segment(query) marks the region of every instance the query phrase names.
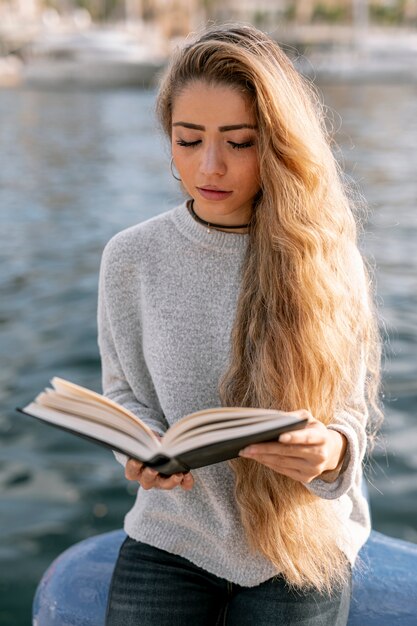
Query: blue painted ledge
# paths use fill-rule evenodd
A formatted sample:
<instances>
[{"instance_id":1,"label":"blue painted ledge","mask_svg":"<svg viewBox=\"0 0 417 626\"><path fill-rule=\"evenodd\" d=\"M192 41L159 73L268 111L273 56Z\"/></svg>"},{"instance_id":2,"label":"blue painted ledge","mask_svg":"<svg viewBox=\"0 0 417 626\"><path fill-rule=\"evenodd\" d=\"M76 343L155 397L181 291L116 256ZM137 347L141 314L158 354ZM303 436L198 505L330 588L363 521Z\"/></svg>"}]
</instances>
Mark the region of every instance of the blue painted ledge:
<instances>
[{"instance_id":1,"label":"blue painted ledge","mask_svg":"<svg viewBox=\"0 0 417 626\"><path fill-rule=\"evenodd\" d=\"M56 559L45 573L36 592L33 608L33 626L104 626L107 597L111 576L120 546L125 536L124 531L115 531L87 539L69 548ZM355 569L353 595L348 626L417 626L417 545L389 537L374 531L360 553L361 566Z\"/></svg>"}]
</instances>

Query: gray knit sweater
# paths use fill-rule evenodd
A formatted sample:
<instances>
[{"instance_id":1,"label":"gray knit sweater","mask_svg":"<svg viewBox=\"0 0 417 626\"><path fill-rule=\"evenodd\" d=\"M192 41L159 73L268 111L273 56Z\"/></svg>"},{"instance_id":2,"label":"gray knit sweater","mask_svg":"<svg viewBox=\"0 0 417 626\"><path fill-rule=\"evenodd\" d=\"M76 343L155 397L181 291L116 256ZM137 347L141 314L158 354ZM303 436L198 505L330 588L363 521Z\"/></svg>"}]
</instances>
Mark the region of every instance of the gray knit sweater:
<instances>
[{"instance_id":1,"label":"gray knit sweater","mask_svg":"<svg viewBox=\"0 0 417 626\"><path fill-rule=\"evenodd\" d=\"M193 219L185 204L121 232L111 239L104 250L100 275L98 318L104 394L137 414L154 430L161 434L183 416L197 410L220 405L218 382L228 363L231 332L239 289L241 267L248 241L248 235L208 230ZM261 555L251 552L246 541L234 496L234 477L227 462L192 471L196 483L191 491L138 490L135 504L125 519L125 530L132 538L181 556L215 575L243 586L255 586L278 573L273 565ZM317 478L305 487L324 499L331 515L344 527L343 550L352 564L371 530L367 503L361 492L361 466L366 444L366 409L336 415L331 427L347 436L348 446L344 465L338 478L331 484ZM122 464L126 462L126 456L115 454ZM358 394L364 395L359 381Z\"/></svg>"}]
</instances>

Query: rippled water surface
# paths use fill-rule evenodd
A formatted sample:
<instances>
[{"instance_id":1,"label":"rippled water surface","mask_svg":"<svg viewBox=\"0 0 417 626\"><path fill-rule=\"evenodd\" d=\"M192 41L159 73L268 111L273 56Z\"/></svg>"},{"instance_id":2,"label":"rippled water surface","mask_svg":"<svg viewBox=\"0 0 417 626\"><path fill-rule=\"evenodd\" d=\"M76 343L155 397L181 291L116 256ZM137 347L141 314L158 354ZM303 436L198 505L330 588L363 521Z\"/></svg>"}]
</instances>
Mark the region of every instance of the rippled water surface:
<instances>
[{"instance_id":1,"label":"rippled water surface","mask_svg":"<svg viewBox=\"0 0 417 626\"><path fill-rule=\"evenodd\" d=\"M112 454L17 414L13 408L24 405L56 374L100 390L100 376L96 334L96 302L99 261L103 245L117 231L172 207L181 197L168 171L169 152L153 123L153 92L64 92L0 91L0 405L0 623L4 626L30 625L30 607L35 587L44 570L63 549L88 536L122 526L123 516L134 499ZM325 102L331 108L344 169L358 184L370 207L362 248L376 265L379 311L387 340L384 363L385 403L385 449L376 454L370 486L374 527L383 532L417 542L417 351L417 86L326 85L323 89Z\"/></svg>"}]
</instances>

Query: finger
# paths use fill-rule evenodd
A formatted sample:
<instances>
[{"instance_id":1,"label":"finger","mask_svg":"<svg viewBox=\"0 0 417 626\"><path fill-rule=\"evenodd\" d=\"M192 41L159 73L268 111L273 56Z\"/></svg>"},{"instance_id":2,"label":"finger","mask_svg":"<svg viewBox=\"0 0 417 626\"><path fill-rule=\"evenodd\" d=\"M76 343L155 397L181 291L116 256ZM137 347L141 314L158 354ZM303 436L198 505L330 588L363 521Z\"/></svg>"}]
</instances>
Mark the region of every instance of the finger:
<instances>
[{"instance_id":1,"label":"finger","mask_svg":"<svg viewBox=\"0 0 417 626\"><path fill-rule=\"evenodd\" d=\"M156 483L158 475L157 471L149 467L143 467L142 471L139 478L139 481L142 487L146 490L150 489L156 486Z\"/></svg>"},{"instance_id":2,"label":"finger","mask_svg":"<svg viewBox=\"0 0 417 626\"><path fill-rule=\"evenodd\" d=\"M284 458L274 457L271 455L264 455L252 459L281 474L283 474L304 482L309 482L313 479L321 474L324 468L321 460L315 461L305 459L291 458Z\"/></svg>"},{"instance_id":3,"label":"finger","mask_svg":"<svg viewBox=\"0 0 417 626\"><path fill-rule=\"evenodd\" d=\"M299 440L299 437L296 442L291 441L287 443L275 442L271 442L260 444L253 444L242 449L239 454L243 456L257 454L271 454L301 456L306 452L313 453L321 448L326 442L324 436L323 438L314 436L315 437L308 437L307 440Z\"/></svg>"},{"instance_id":4,"label":"finger","mask_svg":"<svg viewBox=\"0 0 417 626\"><path fill-rule=\"evenodd\" d=\"M184 477L184 473L177 473L167 477L163 476L159 474L156 479L156 487L163 490L170 490L181 484Z\"/></svg>"},{"instance_id":5,"label":"finger","mask_svg":"<svg viewBox=\"0 0 417 626\"><path fill-rule=\"evenodd\" d=\"M310 428L306 428L302 430L291 431L283 434L279 436L279 442L284 445L322 445L325 441L325 432L321 428L314 427Z\"/></svg>"},{"instance_id":6,"label":"finger","mask_svg":"<svg viewBox=\"0 0 417 626\"><path fill-rule=\"evenodd\" d=\"M142 463L134 459L129 459L125 467L125 475L128 480L138 480L144 467Z\"/></svg>"},{"instance_id":7,"label":"finger","mask_svg":"<svg viewBox=\"0 0 417 626\"><path fill-rule=\"evenodd\" d=\"M263 447L257 451L253 452L240 451L239 455L248 458L253 458L257 459L261 456L265 457L276 457L282 460L283 459L292 458L302 460L309 462L321 462L325 457L323 446L282 445L276 444L273 446Z\"/></svg>"},{"instance_id":8,"label":"finger","mask_svg":"<svg viewBox=\"0 0 417 626\"><path fill-rule=\"evenodd\" d=\"M275 463L266 461L261 464L278 473L289 477L295 480L305 483L309 483L321 473L320 471L307 465L306 466L298 465L299 464L294 465L290 463L280 464Z\"/></svg>"},{"instance_id":9,"label":"finger","mask_svg":"<svg viewBox=\"0 0 417 626\"><path fill-rule=\"evenodd\" d=\"M194 483L194 479L191 473L190 472L186 474L185 474L181 482L181 487L185 490L189 490L193 487Z\"/></svg>"},{"instance_id":10,"label":"finger","mask_svg":"<svg viewBox=\"0 0 417 626\"><path fill-rule=\"evenodd\" d=\"M311 463L306 460L302 458L288 457L282 458L271 455L258 455L252 459L262 464L277 470L277 471L286 470L296 470L305 471L311 467Z\"/></svg>"},{"instance_id":11,"label":"finger","mask_svg":"<svg viewBox=\"0 0 417 626\"><path fill-rule=\"evenodd\" d=\"M304 481L305 472L301 470L297 467L289 467L285 465L279 466L279 467L272 463L266 462L262 464L274 471L278 473L289 477L295 480L300 481Z\"/></svg>"}]
</instances>

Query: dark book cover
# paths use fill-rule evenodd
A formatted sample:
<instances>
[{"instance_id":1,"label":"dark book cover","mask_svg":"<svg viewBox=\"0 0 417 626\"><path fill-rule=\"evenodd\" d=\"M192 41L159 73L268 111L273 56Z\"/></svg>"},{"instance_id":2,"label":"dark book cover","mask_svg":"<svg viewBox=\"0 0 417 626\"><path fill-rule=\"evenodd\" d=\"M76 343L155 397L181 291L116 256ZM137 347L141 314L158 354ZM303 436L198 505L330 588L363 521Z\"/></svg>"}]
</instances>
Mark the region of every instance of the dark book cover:
<instances>
[{"instance_id":1,"label":"dark book cover","mask_svg":"<svg viewBox=\"0 0 417 626\"><path fill-rule=\"evenodd\" d=\"M289 431L303 428L308 420L298 420L294 423L237 438L231 438L212 444L192 449L174 458L159 453L147 461L146 465L155 469L166 477L178 472L187 472L191 470L236 458L240 450L247 445L277 440L280 434ZM131 457L131 453L102 440L54 423L44 420L25 411L20 408L16 409L21 413L49 425L96 444ZM140 458L136 459L141 462L146 462Z\"/></svg>"}]
</instances>

